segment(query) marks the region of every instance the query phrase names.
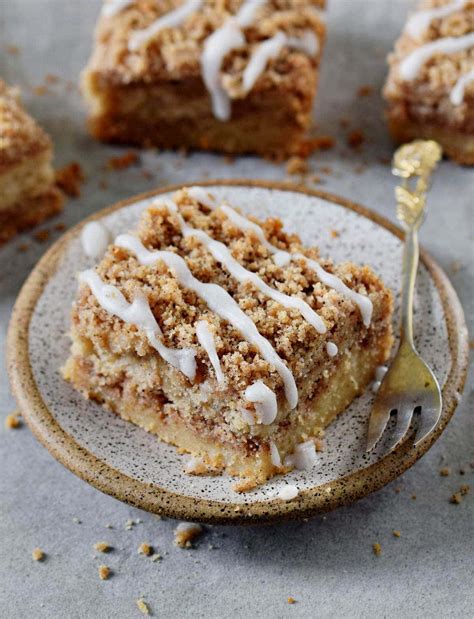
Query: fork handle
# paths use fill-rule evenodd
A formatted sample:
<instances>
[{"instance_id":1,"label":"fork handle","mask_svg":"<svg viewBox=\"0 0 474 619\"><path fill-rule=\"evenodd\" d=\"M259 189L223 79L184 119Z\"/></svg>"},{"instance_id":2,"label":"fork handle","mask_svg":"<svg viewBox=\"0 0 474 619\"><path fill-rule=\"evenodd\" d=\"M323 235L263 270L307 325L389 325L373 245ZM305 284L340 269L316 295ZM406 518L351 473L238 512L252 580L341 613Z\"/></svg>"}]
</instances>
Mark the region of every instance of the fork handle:
<instances>
[{"instance_id":1,"label":"fork handle","mask_svg":"<svg viewBox=\"0 0 474 619\"><path fill-rule=\"evenodd\" d=\"M401 340L406 342L413 346L413 308L415 284L419 259L419 247L417 230L413 228L409 228L406 232L402 266L402 292L401 315Z\"/></svg>"}]
</instances>

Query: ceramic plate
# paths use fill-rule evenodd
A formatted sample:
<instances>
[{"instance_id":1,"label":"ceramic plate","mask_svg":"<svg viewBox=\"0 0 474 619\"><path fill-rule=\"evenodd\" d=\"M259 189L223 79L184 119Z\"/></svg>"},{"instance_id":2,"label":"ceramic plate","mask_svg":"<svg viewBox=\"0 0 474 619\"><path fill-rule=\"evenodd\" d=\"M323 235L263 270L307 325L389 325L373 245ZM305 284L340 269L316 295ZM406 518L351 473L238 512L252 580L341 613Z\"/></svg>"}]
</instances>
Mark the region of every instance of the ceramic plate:
<instances>
[{"instance_id":1,"label":"ceramic plate","mask_svg":"<svg viewBox=\"0 0 474 619\"><path fill-rule=\"evenodd\" d=\"M415 328L417 349L433 369L443 389L443 409L440 422L434 433L417 448L408 439L391 455L384 455L387 446L382 443L369 456L364 450L368 417L374 397L370 390L356 400L327 430L324 451L318 455L318 464L312 471L297 471L275 478L250 493L238 494L231 489L235 480L229 477L197 477L184 474L185 457L139 428L102 409L98 404L85 400L60 377L59 368L67 358L69 348L68 331L70 309L77 287L77 271L93 266L93 261L83 255L79 238L80 224L63 236L44 256L28 279L15 306L9 333L9 367L14 392L26 420L37 437L55 457L76 474L103 491L143 509L177 518L215 522L265 522L305 516L329 510L351 502L381 487L399 475L421 457L439 436L454 412L464 381L467 356L467 334L460 304L447 278L433 260L423 252L418 276L415 303ZM395 320L397 325L402 248L401 233L397 228L374 213L337 197L288 185L245 181L205 183L213 194L258 217L279 216L288 231L299 234L305 244L318 245L323 256L369 264L395 293ZM170 195L176 187L143 195L100 212L89 219L101 219L115 235L135 227L141 212L157 194ZM274 497L286 483L296 484L299 496L292 501L284 502Z\"/></svg>"}]
</instances>

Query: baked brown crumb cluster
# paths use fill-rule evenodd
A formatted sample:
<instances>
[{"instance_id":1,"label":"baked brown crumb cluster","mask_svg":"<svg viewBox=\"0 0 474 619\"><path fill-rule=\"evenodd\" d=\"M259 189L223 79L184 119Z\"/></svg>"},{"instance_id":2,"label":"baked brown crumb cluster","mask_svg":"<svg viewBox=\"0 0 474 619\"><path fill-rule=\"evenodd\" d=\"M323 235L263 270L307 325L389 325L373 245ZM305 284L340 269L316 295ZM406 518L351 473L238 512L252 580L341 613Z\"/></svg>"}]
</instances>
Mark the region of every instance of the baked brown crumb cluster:
<instances>
[{"instance_id":1,"label":"baked brown crumb cluster","mask_svg":"<svg viewBox=\"0 0 474 619\"><path fill-rule=\"evenodd\" d=\"M156 34L148 44L135 51L128 49L131 35L150 26L155 20L183 4L177 0L137 0L129 6L112 17L103 17L98 23L96 35L96 46L87 71L97 72L108 81L119 83L131 83L135 81L151 81L160 78L180 80L201 75L200 59L205 39L222 25L230 17L236 14L243 0L204 0L202 7L186 19L179 27L167 28ZM312 29L317 35L322 46L325 34L325 27L318 9L324 8L325 0L270 0L259 7L258 18L246 31L247 42L242 48L227 55L223 69L229 90L237 93L238 89L235 83L236 75L242 71L255 44L274 35L279 29L290 35L299 35L303 29ZM286 76L291 76L291 65L316 61L299 52L286 51L272 68L265 71L265 79L278 83Z\"/></svg>"},{"instance_id":2,"label":"baked brown crumb cluster","mask_svg":"<svg viewBox=\"0 0 474 619\"><path fill-rule=\"evenodd\" d=\"M51 148L51 141L47 135L24 109L21 104L18 90L7 85L4 81L0 79L0 174L25 159L39 154Z\"/></svg>"},{"instance_id":3,"label":"baked brown crumb cluster","mask_svg":"<svg viewBox=\"0 0 474 619\"><path fill-rule=\"evenodd\" d=\"M448 53L440 51L432 55L423 63L414 80L404 80L400 75L400 64L409 54L423 46L443 38L464 36L474 32L474 0L466 2L456 10L443 17L434 17L415 39L406 28L396 44L394 53L389 56L390 71L384 91L384 95L389 104L389 115L395 119L421 121L474 134L474 80L465 84L464 101L461 105L453 105L450 101L450 94L461 76L473 70L474 66L474 45L462 50ZM418 11L451 5L451 0L426 0L419 5Z\"/></svg>"},{"instance_id":4,"label":"baked brown crumb cluster","mask_svg":"<svg viewBox=\"0 0 474 619\"><path fill-rule=\"evenodd\" d=\"M227 245L235 259L247 269L258 274L266 283L288 295L299 295L324 319L328 332L322 336L302 317L298 310L285 308L256 289L249 283L238 283L195 237L182 237L176 216L158 204L146 210L139 225L138 235L147 248L176 252L183 257L194 276L200 281L218 284L230 294L290 368L297 383L307 375L309 361L312 367L332 367L335 363L326 353L326 341L335 341L341 351L354 343L354 332L361 343L368 337L368 329L363 326L359 310L353 301L322 284L303 260L281 267L276 265L268 251L251 232L242 233L220 210L211 211L188 196L185 190L176 194L174 199L187 223L206 232L214 239ZM196 321L206 320L211 327L223 373L234 392L242 392L254 381L264 379L266 385L278 392L282 392L282 379L273 367L231 325L209 310L205 302L193 292L182 287L163 262L158 262L152 269L142 265L126 250L113 245L96 270L102 280L119 288L130 303L139 291L146 294L150 306L163 331L165 345L174 348L196 348L199 382L215 376L209 358L196 339ZM156 354L143 333L102 309L88 287L83 286L73 312L74 333L91 342L91 352L106 347L115 354L134 354L140 358ZM354 290L369 295L374 305L373 324L385 329L388 316L390 294L369 268L347 263L337 266L326 260L320 260L321 265L328 271L334 273ZM280 248L300 252L312 258L318 258L317 249L305 250L297 236L284 233L280 220L268 219L262 226L269 241ZM374 325L371 330L373 336L377 329Z\"/></svg>"}]
</instances>

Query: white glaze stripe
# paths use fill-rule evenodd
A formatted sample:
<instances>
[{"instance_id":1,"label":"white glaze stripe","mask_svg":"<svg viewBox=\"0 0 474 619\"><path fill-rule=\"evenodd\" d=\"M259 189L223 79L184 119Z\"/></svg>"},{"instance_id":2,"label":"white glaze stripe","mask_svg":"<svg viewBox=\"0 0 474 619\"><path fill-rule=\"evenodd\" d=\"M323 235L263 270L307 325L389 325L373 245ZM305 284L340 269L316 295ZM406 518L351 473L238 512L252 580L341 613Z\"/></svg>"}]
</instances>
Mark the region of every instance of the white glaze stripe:
<instances>
[{"instance_id":1,"label":"white glaze stripe","mask_svg":"<svg viewBox=\"0 0 474 619\"><path fill-rule=\"evenodd\" d=\"M275 394L263 381L259 380L246 388L245 393L245 397L247 401L254 403L258 419L261 424L266 425L272 424L277 415L277 399Z\"/></svg>"},{"instance_id":2,"label":"white glaze stripe","mask_svg":"<svg viewBox=\"0 0 474 619\"><path fill-rule=\"evenodd\" d=\"M399 74L402 79L408 81L415 79L424 63L437 53L448 54L460 52L474 45L474 32L463 36L457 37L447 37L436 40L426 44L415 50L402 60L399 66Z\"/></svg>"},{"instance_id":3,"label":"white glaze stripe","mask_svg":"<svg viewBox=\"0 0 474 619\"><path fill-rule=\"evenodd\" d=\"M316 56L319 50L319 42L314 32L306 29L301 37L288 36L279 30L274 36L258 45L252 54L249 62L243 73L243 88L245 92L249 92L254 86L256 82L265 69L269 60L277 58L283 48L287 47L298 50L312 57Z\"/></svg>"},{"instance_id":4,"label":"white glaze stripe","mask_svg":"<svg viewBox=\"0 0 474 619\"><path fill-rule=\"evenodd\" d=\"M328 342L326 345L326 349L329 356L331 357L335 357L338 353L338 348L336 344L332 342Z\"/></svg>"},{"instance_id":5,"label":"white glaze stripe","mask_svg":"<svg viewBox=\"0 0 474 619\"><path fill-rule=\"evenodd\" d=\"M153 22L150 26L131 35L128 46L131 51L136 51L145 45L161 31L167 28L175 28L181 26L188 17L199 10L202 5L202 0L185 0L182 4L175 9L165 14Z\"/></svg>"},{"instance_id":6,"label":"white glaze stripe","mask_svg":"<svg viewBox=\"0 0 474 619\"><path fill-rule=\"evenodd\" d=\"M281 467L282 465L281 458L277 447L274 441L270 440L269 443L270 452L271 460L272 464L277 467Z\"/></svg>"},{"instance_id":7,"label":"white glaze stripe","mask_svg":"<svg viewBox=\"0 0 474 619\"><path fill-rule=\"evenodd\" d=\"M325 270L320 264L299 253L292 253L281 250L275 246L268 242L261 227L238 213L231 207L227 205L219 207L242 231L252 230L264 245L273 255L276 264L283 265L292 260L304 260L307 264L316 274L323 284L335 290L344 296L350 299L359 307L364 325L368 327L371 321L373 310L373 305L369 297L356 292L345 285L341 279ZM187 190L190 197L193 197L190 192L191 188ZM194 198L199 201L198 197Z\"/></svg>"},{"instance_id":8,"label":"white glaze stripe","mask_svg":"<svg viewBox=\"0 0 474 619\"><path fill-rule=\"evenodd\" d=\"M466 86L470 83L474 81L474 69L463 75L458 79L450 94L450 100L453 105L457 106L462 104L464 100L465 90Z\"/></svg>"},{"instance_id":9,"label":"white glaze stripe","mask_svg":"<svg viewBox=\"0 0 474 619\"><path fill-rule=\"evenodd\" d=\"M415 13L408 19L406 26L406 31L412 38L417 39L421 38L428 28L434 19L442 19L461 9L467 4L467 0L454 0L454 1L444 6L437 7L432 9L422 10Z\"/></svg>"},{"instance_id":10,"label":"white glaze stripe","mask_svg":"<svg viewBox=\"0 0 474 619\"><path fill-rule=\"evenodd\" d=\"M257 12L262 6L266 4L267 0L245 0L235 16L235 19L241 28L247 28L251 26L255 20Z\"/></svg>"},{"instance_id":11,"label":"white glaze stripe","mask_svg":"<svg viewBox=\"0 0 474 619\"><path fill-rule=\"evenodd\" d=\"M264 294L286 308L297 309L309 324L310 324L316 329L318 333L324 334L327 330L324 322L318 314L302 299L284 294L278 290L269 286L256 274L246 269L234 258L226 245L213 239L203 231L189 226L184 220L179 212L177 205L172 200L162 200L155 204L165 206L169 211L175 215L178 220L181 231L185 238L191 236L197 238L210 252L216 261L222 264L236 280L242 283L250 282L259 290Z\"/></svg>"},{"instance_id":12,"label":"white glaze stripe","mask_svg":"<svg viewBox=\"0 0 474 619\"><path fill-rule=\"evenodd\" d=\"M110 241L110 233L106 226L99 221L93 221L87 223L81 231L81 242L83 250L86 256L97 259L103 256L106 251Z\"/></svg>"},{"instance_id":13,"label":"white glaze stripe","mask_svg":"<svg viewBox=\"0 0 474 619\"><path fill-rule=\"evenodd\" d=\"M133 4L134 0L109 0L103 4L101 14L105 17L109 18L116 15L129 6Z\"/></svg>"},{"instance_id":14,"label":"white glaze stripe","mask_svg":"<svg viewBox=\"0 0 474 619\"><path fill-rule=\"evenodd\" d=\"M201 282L193 276L184 259L174 253L167 251L148 251L138 238L130 235L120 235L115 241L116 245L131 252L142 265L152 265L161 260L167 265L181 285L192 290L207 303L208 307L216 314L230 323L233 327L239 331L246 340L257 348L264 359L273 366L282 379L286 397L291 408L296 408L298 401L298 395L295 381L293 375L286 365L276 352L270 342L259 333L254 323L241 309L234 299L221 287L215 284Z\"/></svg>"},{"instance_id":15,"label":"white glaze stripe","mask_svg":"<svg viewBox=\"0 0 474 619\"><path fill-rule=\"evenodd\" d=\"M219 357L218 357L215 345L214 337L207 322L203 320L196 322L196 332L197 338L200 344L206 352L213 367L215 372L217 381L219 384L223 384L225 380L221 367Z\"/></svg>"},{"instance_id":16,"label":"white glaze stripe","mask_svg":"<svg viewBox=\"0 0 474 619\"><path fill-rule=\"evenodd\" d=\"M143 330L150 344L161 356L164 360L187 376L190 380L194 380L196 371L195 353L194 349L171 349L165 346L161 340L163 334L149 306L148 301L144 295L138 295L131 304L126 299L117 287L104 283L94 270L90 269L80 273L79 278L80 282L87 284L98 302L103 309L119 318L125 322Z\"/></svg>"}]
</instances>

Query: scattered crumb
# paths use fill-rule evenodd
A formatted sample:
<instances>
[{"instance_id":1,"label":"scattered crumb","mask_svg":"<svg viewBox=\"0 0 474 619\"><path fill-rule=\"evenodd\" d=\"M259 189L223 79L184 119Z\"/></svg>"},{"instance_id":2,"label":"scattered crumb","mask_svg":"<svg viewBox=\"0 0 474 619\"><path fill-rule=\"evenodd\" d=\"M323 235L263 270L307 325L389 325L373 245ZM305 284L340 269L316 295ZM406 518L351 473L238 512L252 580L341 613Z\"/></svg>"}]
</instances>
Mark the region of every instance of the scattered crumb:
<instances>
[{"instance_id":1,"label":"scattered crumb","mask_svg":"<svg viewBox=\"0 0 474 619\"><path fill-rule=\"evenodd\" d=\"M319 184L324 183L324 180L317 174L312 174L308 176L307 180L311 183L315 184Z\"/></svg>"},{"instance_id":2,"label":"scattered crumb","mask_svg":"<svg viewBox=\"0 0 474 619\"><path fill-rule=\"evenodd\" d=\"M148 605L143 598L140 598L136 600L136 604L139 610L145 615L150 615L150 609Z\"/></svg>"},{"instance_id":3,"label":"scattered crumb","mask_svg":"<svg viewBox=\"0 0 474 619\"><path fill-rule=\"evenodd\" d=\"M298 156L306 158L314 152L320 150L329 150L335 146L335 139L330 136L316 136L318 137L311 138L307 140L301 144L298 151Z\"/></svg>"},{"instance_id":4,"label":"scattered crumb","mask_svg":"<svg viewBox=\"0 0 474 619\"><path fill-rule=\"evenodd\" d=\"M107 168L114 170L122 170L127 168L138 163L139 158L138 155L135 151L129 151L122 155L110 158L107 163Z\"/></svg>"},{"instance_id":5,"label":"scattered crumb","mask_svg":"<svg viewBox=\"0 0 474 619\"><path fill-rule=\"evenodd\" d=\"M394 490L394 492L398 494L399 493L401 492L401 488L399 487L395 487Z\"/></svg>"},{"instance_id":6,"label":"scattered crumb","mask_svg":"<svg viewBox=\"0 0 474 619\"><path fill-rule=\"evenodd\" d=\"M227 165L231 165L234 164L235 160L235 156L231 155L225 155L224 157L224 161Z\"/></svg>"},{"instance_id":7,"label":"scattered crumb","mask_svg":"<svg viewBox=\"0 0 474 619\"><path fill-rule=\"evenodd\" d=\"M361 146L364 142L365 141L365 137L362 131L360 130L353 130L347 137L347 144L352 148L357 148Z\"/></svg>"},{"instance_id":8,"label":"scattered crumb","mask_svg":"<svg viewBox=\"0 0 474 619\"><path fill-rule=\"evenodd\" d=\"M450 470L448 467L444 467L439 470L439 472L440 476L445 477L446 477L450 475Z\"/></svg>"},{"instance_id":9,"label":"scattered crumb","mask_svg":"<svg viewBox=\"0 0 474 619\"><path fill-rule=\"evenodd\" d=\"M49 240L50 236L50 230L46 229L42 229L44 230L39 230L34 233L33 236L35 240L41 243L47 242Z\"/></svg>"},{"instance_id":10,"label":"scattered crumb","mask_svg":"<svg viewBox=\"0 0 474 619\"><path fill-rule=\"evenodd\" d=\"M462 496L466 496L470 491L470 486L467 484L462 484L460 488L460 492Z\"/></svg>"},{"instance_id":11,"label":"scattered crumb","mask_svg":"<svg viewBox=\"0 0 474 619\"><path fill-rule=\"evenodd\" d=\"M341 235L340 234L337 230L332 229L334 230L330 230L330 236L333 238L337 238Z\"/></svg>"},{"instance_id":12,"label":"scattered crumb","mask_svg":"<svg viewBox=\"0 0 474 619\"><path fill-rule=\"evenodd\" d=\"M412 500L416 500L417 496L416 498L416 495L412 495L411 498Z\"/></svg>"},{"instance_id":13,"label":"scattered crumb","mask_svg":"<svg viewBox=\"0 0 474 619\"><path fill-rule=\"evenodd\" d=\"M348 118L344 118L344 117L339 119L339 123L342 128L346 128L349 127L350 123L350 121Z\"/></svg>"},{"instance_id":14,"label":"scattered crumb","mask_svg":"<svg viewBox=\"0 0 474 619\"><path fill-rule=\"evenodd\" d=\"M108 189L108 184L105 180L101 179L98 184L99 188L99 189L104 190Z\"/></svg>"},{"instance_id":15,"label":"scattered crumb","mask_svg":"<svg viewBox=\"0 0 474 619\"><path fill-rule=\"evenodd\" d=\"M67 227L65 223L60 222L60 223L55 224L54 229L54 230L59 231L64 231Z\"/></svg>"},{"instance_id":16,"label":"scattered crumb","mask_svg":"<svg viewBox=\"0 0 474 619\"><path fill-rule=\"evenodd\" d=\"M357 92L357 96L360 97L366 97L372 95L374 91L374 87L370 85L362 85L358 88Z\"/></svg>"},{"instance_id":17,"label":"scattered crumb","mask_svg":"<svg viewBox=\"0 0 474 619\"><path fill-rule=\"evenodd\" d=\"M98 551L99 552L106 553L111 551L112 550L112 546L110 546L107 542L103 541L94 544L94 549Z\"/></svg>"},{"instance_id":18,"label":"scattered crumb","mask_svg":"<svg viewBox=\"0 0 474 619\"><path fill-rule=\"evenodd\" d=\"M72 519L74 523L79 524L81 524L81 520L79 518L75 517L72 518L74 519Z\"/></svg>"},{"instance_id":19,"label":"scattered crumb","mask_svg":"<svg viewBox=\"0 0 474 619\"><path fill-rule=\"evenodd\" d=\"M460 468L459 470L459 474L461 475L465 475L466 472L464 468Z\"/></svg>"},{"instance_id":20,"label":"scattered crumb","mask_svg":"<svg viewBox=\"0 0 474 619\"><path fill-rule=\"evenodd\" d=\"M98 568L99 578L102 580L108 580L111 574L111 570L108 566L104 565L100 565Z\"/></svg>"},{"instance_id":21,"label":"scattered crumb","mask_svg":"<svg viewBox=\"0 0 474 619\"><path fill-rule=\"evenodd\" d=\"M20 53L20 49L18 46L11 44L7 44L3 46L6 52L11 55L17 55Z\"/></svg>"},{"instance_id":22,"label":"scattered crumb","mask_svg":"<svg viewBox=\"0 0 474 619\"><path fill-rule=\"evenodd\" d=\"M76 198L80 196L80 186L85 180L84 174L81 165L77 162L74 161L69 164L61 168L56 171L56 185L70 197Z\"/></svg>"},{"instance_id":23,"label":"scattered crumb","mask_svg":"<svg viewBox=\"0 0 474 619\"><path fill-rule=\"evenodd\" d=\"M53 74L47 74L45 77L45 82L49 84L55 84L59 81L59 77Z\"/></svg>"},{"instance_id":24,"label":"scattered crumb","mask_svg":"<svg viewBox=\"0 0 474 619\"><path fill-rule=\"evenodd\" d=\"M6 416L5 421L5 428L9 430L13 429L17 429L21 427L22 423L20 419L20 413L16 411Z\"/></svg>"},{"instance_id":25,"label":"scattered crumb","mask_svg":"<svg viewBox=\"0 0 474 619\"><path fill-rule=\"evenodd\" d=\"M309 169L308 164L306 160L300 157L294 156L289 159L286 166L286 170L288 174L293 175L303 175L307 173Z\"/></svg>"},{"instance_id":26,"label":"scattered crumb","mask_svg":"<svg viewBox=\"0 0 474 619\"><path fill-rule=\"evenodd\" d=\"M38 547L36 547L32 552L32 557L34 561L38 561L40 562L44 560L46 555L45 554L43 550Z\"/></svg>"},{"instance_id":27,"label":"scattered crumb","mask_svg":"<svg viewBox=\"0 0 474 619\"><path fill-rule=\"evenodd\" d=\"M394 537L399 538L401 537L401 534L399 530L393 530L392 533Z\"/></svg>"},{"instance_id":28,"label":"scattered crumb","mask_svg":"<svg viewBox=\"0 0 474 619\"><path fill-rule=\"evenodd\" d=\"M153 554L153 548L147 543L142 543L139 547L137 553L145 556L149 556Z\"/></svg>"},{"instance_id":29,"label":"scattered crumb","mask_svg":"<svg viewBox=\"0 0 474 619\"><path fill-rule=\"evenodd\" d=\"M32 88L32 92L36 95L39 96L43 96L47 94L48 93L48 89L43 85L39 85L41 86L36 86Z\"/></svg>"},{"instance_id":30,"label":"scattered crumb","mask_svg":"<svg viewBox=\"0 0 474 619\"><path fill-rule=\"evenodd\" d=\"M295 604L296 602L296 600L292 597L291 596L287 598L288 605L289 604Z\"/></svg>"},{"instance_id":31,"label":"scattered crumb","mask_svg":"<svg viewBox=\"0 0 474 619\"><path fill-rule=\"evenodd\" d=\"M105 526L105 528L112 529L113 529L113 525L109 523L108 522Z\"/></svg>"},{"instance_id":32,"label":"scattered crumb","mask_svg":"<svg viewBox=\"0 0 474 619\"><path fill-rule=\"evenodd\" d=\"M18 244L17 251L20 253L24 253L29 250L30 244L28 243L23 243L19 245Z\"/></svg>"},{"instance_id":33,"label":"scattered crumb","mask_svg":"<svg viewBox=\"0 0 474 619\"><path fill-rule=\"evenodd\" d=\"M382 553L382 548L380 544L381 543L374 543L373 546L373 551L374 553L377 557L381 555Z\"/></svg>"},{"instance_id":34,"label":"scattered crumb","mask_svg":"<svg viewBox=\"0 0 474 619\"><path fill-rule=\"evenodd\" d=\"M452 495L449 501L452 504L460 504L462 501L462 496L460 492L457 492Z\"/></svg>"},{"instance_id":35,"label":"scattered crumb","mask_svg":"<svg viewBox=\"0 0 474 619\"><path fill-rule=\"evenodd\" d=\"M198 524L194 523L183 523L185 522L179 524L176 528L174 533L175 537L174 541L177 546L181 548L192 548L192 542L201 535L203 531L202 527Z\"/></svg>"},{"instance_id":36,"label":"scattered crumb","mask_svg":"<svg viewBox=\"0 0 474 619\"><path fill-rule=\"evenodd\" d=\"M162 558L162 556L158 553L153 553L150 558L152 562L156 562L161 560Z\"/></svg>"},{"instance_id":37,"label":"scattered crumb","mask_svg":"<svg viewBox=\"0 0 474 619\"><path fill-rule=\"evenodd\" d=\"M449 266L450 271L454 274L457 274L463 267L463 265L461 261L459 260L454 260L456 261L452 261Z\"/></svg>"}]
</instances>

